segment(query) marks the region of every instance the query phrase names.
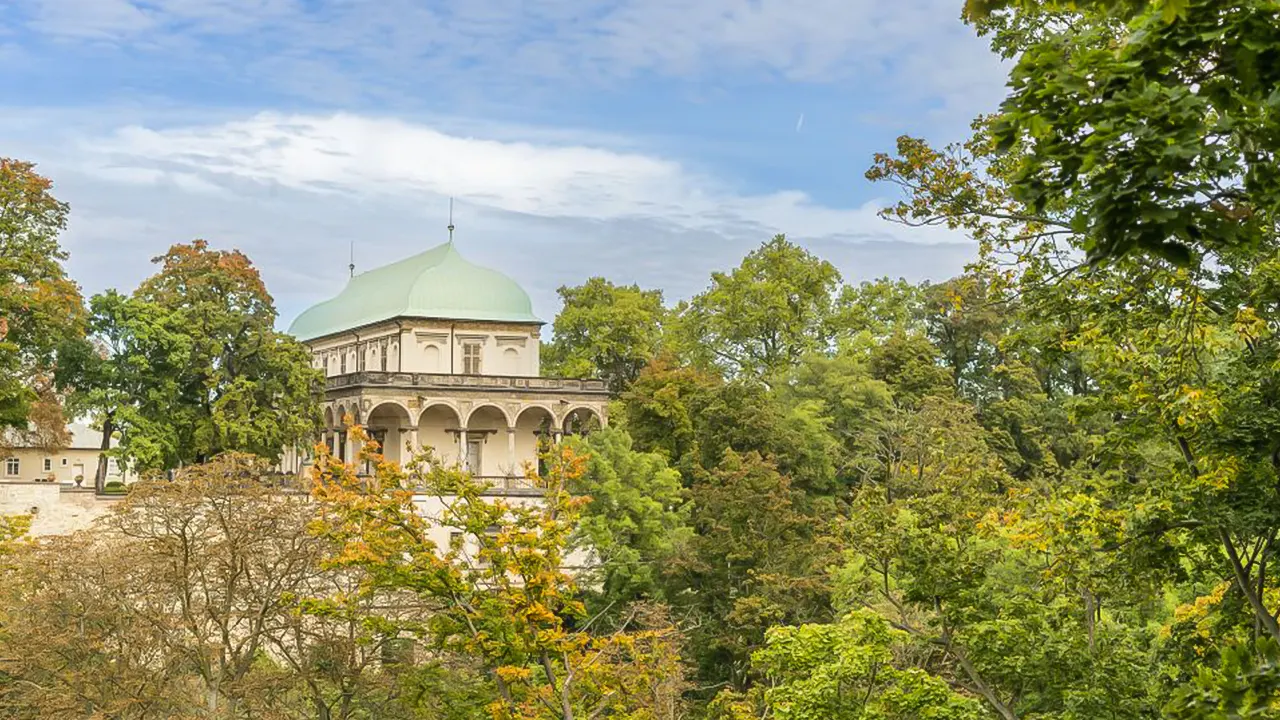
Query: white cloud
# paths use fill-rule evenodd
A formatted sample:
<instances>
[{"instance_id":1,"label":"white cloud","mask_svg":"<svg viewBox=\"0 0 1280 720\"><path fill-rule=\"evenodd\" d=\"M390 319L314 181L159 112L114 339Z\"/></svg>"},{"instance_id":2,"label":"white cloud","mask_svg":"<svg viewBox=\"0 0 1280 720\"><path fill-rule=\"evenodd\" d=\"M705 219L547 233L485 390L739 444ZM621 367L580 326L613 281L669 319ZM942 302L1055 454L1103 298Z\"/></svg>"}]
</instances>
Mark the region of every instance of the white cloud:
<instances>
[{"instance_id":1,"label":"white cloud","mask_svg":"<svg viewBox=\"0 0 1280 720\"><path fill-rule=\"evenodd\" d=\"M597 275L663 289L671 300L689 296L704 288L712 271L731 268L752 248L780 230L836 264L850 281L885 275L940 279L955 273L974 255L973 245L943 231L910 230L876 218L873 205L838 209L819 205L797 191L745 196L714 177L690 171L676 161L627 145L619 150L599 136L591 147L565 141L572 134L499 126L494 137L471 138L429 126L357 116L291 116L268 114L207 124L192 123L187 113L152 122L137 122L137 111L48 111L29 113L12 109L0 114L0 144L18 148L55 182L55 193L72 205L71 225L65 236L73 275L92 293L110 286L128 290L153 270L148 261L172 243L203 237L218 247L240 247L255 260L276 297L285 324L309 304L335 294L345 280L349 247L354 242L361 271L398 259L443 241L449 193L459 196L458 238L466 256L512 275L531 292L537 313L550 320L557 310L555 288ZM127 127L110 129L123 118L134 118Z\"/></svg>"},{"instance_id":2,"label":"white cloud","mask_svg":"<svg viewBox=\"0 0 1280 720\"><path fill-rule=\"evenodd\" d=\"M691 230L717 230L733 226L760 234L783 231L809 238L896 239L906 232L877 218L878 202L851 208L825 208L798 190L745 196L716 178L692 172L673 160L633 150L615 150L605 147L466 137L403 121L346 114L318 116L264 113L245 119L216 124L160 129L131 125L108 136L85 139L78 151L88 170L124 182L184 182L208 191L235 178L319 193L395 197L454 196L473 205L524 215L608 221L642 218ZM964 238L942 230L910 230L914 242L955 242Z\"/></svg>"},{"instance_id":3,"label":"white cloud","mask_svg":"<svg viewBox=\"0 0 1280 720\"><path fill-rule=\"evenodd\" d=\"M798 82L842 82L853 87L886 82L907 99L940 96L952 101L973 100L975 87L948 82L957 75L985 78L978 94L985 101L1002 78L997 60L959 19L959 0L698 0L543 0L533 3L516 0L448 3L422 0L18 0L31 8L29 27L62 38L101 37L201 62L216 62L304 97L345 102L354 93L370 98L410 96L411 91L462 92L476 84L526 93L540 81L570 82L580 86L604 87L618 80L646 74L717 81L732 73L776 76Z\"/></svg>"}]
</instances>

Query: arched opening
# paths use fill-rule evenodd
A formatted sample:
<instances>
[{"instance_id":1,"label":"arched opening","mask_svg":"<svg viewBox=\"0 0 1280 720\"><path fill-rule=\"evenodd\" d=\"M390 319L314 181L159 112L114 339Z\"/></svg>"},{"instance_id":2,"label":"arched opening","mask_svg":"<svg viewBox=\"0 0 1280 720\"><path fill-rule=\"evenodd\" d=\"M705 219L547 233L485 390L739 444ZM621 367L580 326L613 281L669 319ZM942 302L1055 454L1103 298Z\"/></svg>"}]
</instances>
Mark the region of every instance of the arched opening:
<instances>
[{"instance_id":1,"label":"arched opening","mask_svg":"<svg viewBox=\"0 0 1280 720\"><path fill-rule=\"evenodd\" d=\"M474 476L487 478L506 477L517 473L507 437L508 421L506 416L500 408L494 406L486 405L474 409L468 417L466 424L466 446L462 449L462 466Z\"/></svg>"},{"instance_id":2,"label":"arched opening","mask_svg":"<svg viewBox=\"0 0 1280 720\"><path fill-rule=\"evenodd\" d=\"M502 365L504 374L513 376L521 374L520 359L520 354L518 348L510 347L503 351L503 361Z\"/></svg>"},{"instance_id":3,"label":"arched opening","mask_svg":"<svg viewBox=\"0 0 1280 720\"><path fill-rule=\"evenodd\" d=\"M533 406L524 409L517 418L515 429L515 453L520 469L519 476L526 476L525 468L534 470L539 477L545 475L546 469L542 456L544 451L554 442L557 428L553 413L545 407Z\"/></svg>"},{"instance_id":4,"label":"arched opening","mask_svg":"<svg viewBox=\"0 0 1280 720\"><path fill-rule=\"evenodd\" d=\"M443 404L435 404L424 409L418 418L418 440L420 447L430 447L438 461L447 466L453 466L459 462L458 445L458 434L463 424L457 412L450 406Z\"/></svg>"},{"instance_id":5,"label":"arched opening","mask_svg":"<svg viewBox=\"0 0 1280 720\"><path fill-rule=\"evenodd\" d=\"M320 434L321 435L320 442L332 452L334 448L334 431L336 427L334 412L332 406L324 408L324 416L323 427Z\"/></svg>"},{"instance_id":6,"label":"arched opening","mask_svg":"<svg viewBox=\"0 0 1280 720\"><path fill-rule=\"evenodd\" d=\"M409 437L408 433L412 428L411 419L407 411L401 406L392 402L385 402L371 409L367 417L366 430L372 440L378 443L385 458L390 461L401 462L408 457L405 447Z\"/></svg>"},{"instance_id":7,"label":"arched opening","mask_svg":"<svg viewBox=\"0 0 1280 720\"><path fill-rule=\"evenodd\" d=\"M565 417L562 427L565 434L574 435L584 435L598 429L602 426L602 418L593 408L585 407L578 407L571 410Z\"/></svg>"},{"instance_id":8,"label":"arched opening","mask_svg":"<svg viewBox=\"0 0 1280 720\"><path fill-rule=\"evenodd\" d=\"M385 369L392 372L400 372L400 348L398 342L392 342L388 350L388 359Z\"/></svg>"},{"instance_id":9,"label":"arched opening","mask_svg":"<svg viewBox=\"0 0 1280 720\"><path fill-rule=\"evenodd\" d=\"M335 433L334 454L341 461L346 462L351 459L348 446L348 434L347 430L350 419L349 412L344 405L339 405L334 415L335 427Z\"/></svg>"},{"instance_id":10,"label":"arched opening","mask_svg":"<svg viewBox=\"0 0 1280 720\"><path fill-rule=\"evenodd\" d=\"M440 349L437 345L431 344L425 347L423 356L424 358L424 368L426 372L435 373L440 372Z\"/></svg>"}]
</instances>

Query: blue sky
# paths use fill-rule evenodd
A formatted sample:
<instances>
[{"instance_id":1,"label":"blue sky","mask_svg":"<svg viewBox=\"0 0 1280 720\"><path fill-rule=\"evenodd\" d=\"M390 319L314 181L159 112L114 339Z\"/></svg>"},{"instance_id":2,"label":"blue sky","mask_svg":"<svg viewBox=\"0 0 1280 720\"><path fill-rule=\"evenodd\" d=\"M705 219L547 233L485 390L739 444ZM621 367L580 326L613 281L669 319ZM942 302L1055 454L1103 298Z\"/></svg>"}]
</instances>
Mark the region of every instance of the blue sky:
<instances>
[{"instance_id":1,"label":"blue sky","mask_svg":"<svg viewBox=\"0 0 1280 720\"><path fill-rule=\"evenodd\" d=\"M66 240L73 272L88 291L133 287L168 244L199 237L245 250L261 268L286 323L301 309L341 288L351 242L361 269L396 259L443 241L449 195L457 197L457 238L464 255L517 277L547 320L556 313L555 288L597 275L663 289L672 301L702 290L711 271L730 268L753 246L781 231L834 262L851 281L887 274L915 279L950 276L974 253L970 243L945 231L903 229L875 217L892 192L862 179L873 152L891 149L895 136L909 132L940 142L962 138L973 115L994 109L1001 96L1005 69L959 19L960 0L580 0L436 2L424 0L12 0L0 6L0 154L37 161L73 209Z\"/></svg>"}]
</instances>

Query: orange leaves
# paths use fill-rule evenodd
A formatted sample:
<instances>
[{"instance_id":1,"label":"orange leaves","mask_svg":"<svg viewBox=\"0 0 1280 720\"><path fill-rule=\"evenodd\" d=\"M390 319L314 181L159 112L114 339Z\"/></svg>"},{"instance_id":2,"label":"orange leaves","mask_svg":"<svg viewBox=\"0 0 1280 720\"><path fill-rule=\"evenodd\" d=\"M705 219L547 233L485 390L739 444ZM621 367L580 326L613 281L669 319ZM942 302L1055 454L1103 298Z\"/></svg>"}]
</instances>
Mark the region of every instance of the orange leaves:
<instances>
[{"instance_id":1,"label":"orange leaves","mask_svg":"<svg viewBox=\"0 0 1280 720\"><path fill-rule=\"evenodd\" d=\"M363 477L319 446L312 491L322 510L317 530L338 544L331 563L363 569L370 579L365 592L414 595L434 613L403 628L426 635L435 647L476 658L487 670L502 699L488 706L491 717L507 720L531 720L564 716L548 713L548 708L579 708L583 717L640 693L678 665L654 661L678 654L674 645L656 656L651 648L659 637L618 635L603 639L566 626L566 619L586 615L578 589L565 564L569 539L586 499L570 496L568 483L586 473L586 457L567 446L552 447L545 453L544 495L535 501L486 496L487 488L459 468L446 466L426 450L418 450L402 465L386 462L359 426L349 426L349 434L363 445L359 458L373 465L372 477ZM443 525L455 533L448 544L440 548L429 537ZM430 506L430 519L423 517L423 502Z\"/></svg>"}]
</instances>

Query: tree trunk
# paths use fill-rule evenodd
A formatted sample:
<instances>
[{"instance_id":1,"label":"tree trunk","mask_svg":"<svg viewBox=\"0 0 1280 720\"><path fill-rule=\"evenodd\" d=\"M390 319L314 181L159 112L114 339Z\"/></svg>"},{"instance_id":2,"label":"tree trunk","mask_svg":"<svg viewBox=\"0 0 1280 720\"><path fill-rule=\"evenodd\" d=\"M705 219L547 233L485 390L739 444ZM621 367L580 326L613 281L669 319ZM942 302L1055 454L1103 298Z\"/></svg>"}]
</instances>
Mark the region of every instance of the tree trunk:
<instances>
[{"instance_id":1,"label":"tree trunk","mask_svg":"<svg viewBox=\"0 0 1280 720\"><path fill-rule=\"evenodd\" d=\"M1280 625L1275 617L1265 606L1260 595L1256 593L1250 577L1250 571L1245 567L1240 558L1237 550L1228 532L1220 528L1218 532L1219 539L1225 551L1238 587L1249 604L1261 626L1271 638L1280 641Z\"/></svg>"},{"instance_id":2,"label":"tree trunk","mask_svg":"<svg viewBox=\"0 0 1280 720\"><path fill-rule=\"evenodd\" d=\"M105 489L108 461L107 453L110 449L111 438L114 431L114 412L107 412L103 420L102 427L102 438L94 482L95 492L99 494L103 493Z\"/></svg>"}]
</instances>

